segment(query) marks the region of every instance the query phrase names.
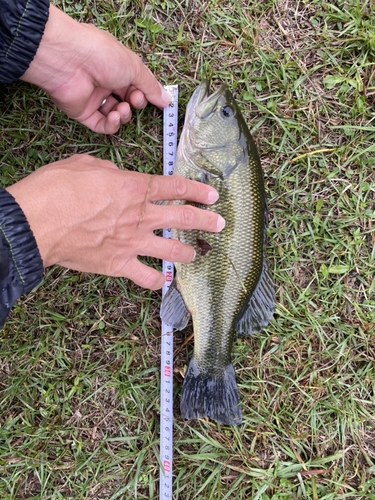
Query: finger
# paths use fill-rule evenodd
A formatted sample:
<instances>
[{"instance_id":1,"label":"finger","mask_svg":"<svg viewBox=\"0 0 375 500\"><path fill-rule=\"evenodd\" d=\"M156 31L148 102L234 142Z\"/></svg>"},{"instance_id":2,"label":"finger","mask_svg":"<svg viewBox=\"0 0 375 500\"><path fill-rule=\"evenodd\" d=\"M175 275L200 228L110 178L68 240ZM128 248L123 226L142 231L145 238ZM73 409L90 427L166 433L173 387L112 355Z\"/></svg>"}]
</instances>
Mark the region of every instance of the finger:
<instances>
[{"instance_id":1,"label":"finger","mask_svg":"<svg viewBox=\"0 0 375 500\"><path fill-rule=\"evenodd\" d=\"M133 78L131 82L132 86L142 92L147 101L161 108L166 107L171 101L171 97L169 93L165 91L162 85L157 80L149 69L145 66L140 58L133 52L125 47L123 47L124 64L117 65L118 73L113 75L114 84L112 88L123 88L123 83L121 86L120 81L126 82L129 78L129 68L131 68L133 72Z\"/></svg>"},{"instance_id":2,"label":"finger","mask_svg":"<svg viewBox=\"0 0 375 500\"><path fill-rule=\"evenodd\" d=\"M97 133L108 134L112 134L116 133L119 129L121 122L121 117L120 113L116 110L112 111L105 117L98 109L94 113L87 118L83 120L79 120L82 124L86 126L90 129Z\"/></svg>"},{"instance_id":3,"label":"finger","mask_svg":"<svg viewBox=\"0 0 375 500\"><path fill-rule=\"evenodd\" d=\"M220 232L225 226L225 221L222 216L212 211L198 208L189 204L179 205L157 205L153 204L148 206L145 217L144 223L154 230L165 228L171 228L185 230L199 230L211 232Z\"/></svg>"},{"instance_id":4,"label":"finger","mask_svg":"<svg viewBox=\"0 0 375 500\"><path fill-rule=\"evenodd\" d=\"M147 104L147 100L144 95L142 91L135 89L128 93L128 99L131 105L132 106L136 109L143 109Z\"/></svg>"},{"instance_id":5,"label":"finger","mask_svg":"<svg viewBox=\"0 0 375 500\"><path fill-rule=\"evenodd\" d=\"M196 254L195 250L192 246L184 244L175 239L169 239L158 236L154 236L147 246L147 251L139 253L139 255L152 257L173 262L189 263L193 261Z\"/></svg>"},{"instance_id":6,"label":"finger","mask_svg":"<svg viewBox=\"0 0 375 500\"><path fill-rule=\"evenodd\" d=\"M119 100L114 97L111 95L107 96L109 97L104 98L101 102L100 106L98 107L98 111L100 111L103 115L107 116L111 110L112 111L119 104Z\"/></svg>"},{"instance_id":7,"label":"finger","mask_svg":"<svg viewBox=\"0 0 375 500\"><path fill-rule=\"evenodd\" d=\"M203 204L212 204L216 202L219 196L217 191L210 186L202 182L194 181L178 176L172 175L174 176L154 176L151 188L150 197L150 201L179 200L187 200Z\"/></svg>"},{"instance_id":8,"label":"finger","mask_svg":"<svg viewBox=\"0 0 375 500\"><path fill-rule=\"evenodd\" d=\"M142 109L147 106L148 101L143 92L132 85L126 89L120 89L113 92L116 96L118 96L121 101L129 102L132 107L136 109ZM169 105L170 99L169 93L166 101ZM164 93L164 88L163 91ZM165 108L165 103L164 106Z\"/></svg>"},{"instance_id":9,"label":"finger","mask_svg":"<svg viewBox=\"0 0 375 500\"><path fill-rule=\"evenodd\" d=\"M132 118L132 114L130 106L128 102L120 102L115 98L111 96L104 100L104 104L99 107L98 111L105 116L108 116L111 111L117 111L120 115L120 123L125 124L129 122ZM115 121L118 115L112 115L112 120ZM117 126L117 123L113 124ZM145 105L147 104L145 101Z\"/></svg>"},{"instance_id":10,"label":"finger","mask_svg":"<svg viewBox=\"0 0 375 500\"><path fill-rule=\"evenodd\" d=\"M125 102L121 102L116 106L115 110L119 112L120 114L120 122L121 124L125 124L129 122L131 120L132 116L132 112L129 103Z\"/></svg>"},{"instance_id":11,"label":"finger","mask_svg":"<svg viewBox=\"0 0 375 500\"><path fill-rule=\"evenodd\" d=\"M128 278L138 285L144 288L155 290L160 289L164 284L165 280L165 276L161 272L146 265L142 263L137 259L131 262L131 266L127 267L124 273L124 277Z\"/></svg>"}]
</instances>

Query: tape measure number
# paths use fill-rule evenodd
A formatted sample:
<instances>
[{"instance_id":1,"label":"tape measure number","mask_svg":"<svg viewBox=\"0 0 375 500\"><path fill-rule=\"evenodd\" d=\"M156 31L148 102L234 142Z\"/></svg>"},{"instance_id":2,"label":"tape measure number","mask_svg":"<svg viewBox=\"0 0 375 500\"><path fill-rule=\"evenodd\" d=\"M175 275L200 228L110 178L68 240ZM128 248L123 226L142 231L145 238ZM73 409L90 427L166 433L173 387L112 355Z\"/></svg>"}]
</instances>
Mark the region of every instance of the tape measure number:
<instances>
[{"instance_id":1,"label":"tape measure number","mask_svg":"<svg viewBox=\"0 0 375 500\"><path fill-rule=\"evenodd\" d=\"M173 328L162 322L161 355L161 378L160 411L160 463L161 461L159 488L159 498L164 500L168 499L172 500L173 489L172 472L173 448ZM171 85L164 88L170 93L172 99L170 104L164 109L163 116L163 171L164 175L172 175L175 163L177 147L178 96L178 85ZM162 292L163 298L174 278L174 267L173 262L163 261L163 270L166 280ZM163 229L163 236L167 238L171 238L171 229Z\"/></svg>"}]
</instances>

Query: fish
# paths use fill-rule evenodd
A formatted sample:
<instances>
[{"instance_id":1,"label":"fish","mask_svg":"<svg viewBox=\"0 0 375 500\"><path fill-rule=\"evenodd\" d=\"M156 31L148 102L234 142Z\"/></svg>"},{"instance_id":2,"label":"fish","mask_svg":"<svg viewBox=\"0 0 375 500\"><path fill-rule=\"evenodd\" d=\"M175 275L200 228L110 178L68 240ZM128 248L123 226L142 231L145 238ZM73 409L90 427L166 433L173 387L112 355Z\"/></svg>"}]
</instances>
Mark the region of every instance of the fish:
<instances>
[{"instance_id":1,"label":"fish","mask_svg":"<svg viewBox=\"0 0 375 500\"><path fill-rule=\"evenodd\" d=\"M268 222L268 213L263 173L257 148L239 108L229 88L223 82L216 91L210 94L210 81L204 80L195 90L187 105L184 124L177 150L174 174L208 184L218 190L219 198L213 205L200 207L222 215L226 221L226 226L219 234L195 230L172 230L172 237L195 247L196 255L191 263L175 263L176 275L162 301L160 312L161 319L168 325L178 330L184 330L192 316L194 336L194 351L186 371L181 393L180 410L183 418L190 420L207 417L223 425L239 425L242 421L242 413L235 372L232 362L232 348L236 336L244 336L259 332L268 324L273 315L275 307L275 287L265 259L266 234ZM183 204L187 201L173 201L174 204Z\"/></svg>"}]
</instances>

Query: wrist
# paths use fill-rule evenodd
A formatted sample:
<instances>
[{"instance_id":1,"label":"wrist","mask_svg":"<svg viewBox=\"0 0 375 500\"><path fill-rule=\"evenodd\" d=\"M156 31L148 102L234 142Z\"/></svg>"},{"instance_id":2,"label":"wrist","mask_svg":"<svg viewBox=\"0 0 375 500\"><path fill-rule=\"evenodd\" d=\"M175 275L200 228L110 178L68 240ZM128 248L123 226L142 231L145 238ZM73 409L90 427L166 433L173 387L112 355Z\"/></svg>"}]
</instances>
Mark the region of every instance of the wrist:
<instances>
[{"instance_id":1,"label":"wrist","mask_svg":"<svg viewBox=\"0 0 375 500\"><path fill-rule=\"evenodd\" d=\"M54 193L55 186L59 181L58 178L55 182L54 169L47 166L42 166L32 173L16 183L7 187L7 190L21 208L33 235L34 235L36 242L44 268L46 268L58 262L55 256L55 252L59 245L57 235L61 234L62 230L58 218Z\"/></svg>"},{"instance_id":2,"label":"wrist","mask_svg":"<svg viewBox=\"0 0 375 500\"><path fill-rule=\"evenodd\" d=\"M23 294L28 292L42 281L43 271L43 265L35 239L27 220L22 210L14 198L7 190L0 188L0 205L1 209L0 214L0 329L3 325L7 315L16 300Z\"/></svg>"},{"instance_id":3,"label":"wrist","mask_svg":"<svg viewBox=\"0 0 375 500\"><path fill-rule=\"evenodd\" d=\"M61 79L65 72L73 72L75 67L72 63L76 55L74 49L80 46L76 40L77 29L79 30L81 25L67 15L51 4L48 18L40 44L34 58L26 72L22 75L21 80L34 84L50 93L59 84L55 82L57 76Z\"/></svg>"}]
</instances>

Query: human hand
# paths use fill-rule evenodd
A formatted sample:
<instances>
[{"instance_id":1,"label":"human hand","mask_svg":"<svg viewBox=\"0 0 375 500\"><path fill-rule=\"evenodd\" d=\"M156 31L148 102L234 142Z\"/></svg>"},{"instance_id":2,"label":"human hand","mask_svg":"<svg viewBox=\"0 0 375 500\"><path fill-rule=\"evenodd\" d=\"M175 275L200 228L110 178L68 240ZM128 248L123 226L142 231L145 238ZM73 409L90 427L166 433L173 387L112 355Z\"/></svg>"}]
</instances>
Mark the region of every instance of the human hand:
<instances>
[{"instance_id":1,"label":"human hand","mask_svg":"<svg viewBox=\"0 0 375 500\"><path fill-rule=\"evenodd\" d=\"M170 101L170 97L137 55L125 47L112 35L89 24L78 23L51 4L49 16L41 42L33 61L21 79L39 86L49 93L58 107L70 117L75 119L95 132L111 134L116 132L122 124L129 122L132 115L130 106L139 109L144 108L149 102L161 108L165 107ZM120 98L121 102L112 97L112 93ZM105 105L100 106L105 98Z\"/></svg>"},{"instance_id":2,"label":"human hand","mask_svg":"<svg viewBox=\"0 0 375 500\"><path fill-rule=\"evenodd\" d=\"M137 256L149 256L176 262L190 262L194 257L195 253L193 248L176 240L171 240L154 235L154 230L163 228L192 229L214 232L220 232L225 223L222 217L212 212L189 205L155 205L158 200L188 200L201 204L211 204L217 200L218 194L213 188L202 183L175 176L156 176L119 170L113 163L86 155L77 155L40 168L8 189L23 210L34 234L45 267L55 264L81 271L129 278L142 287L153 289L161 288L165 280L163 274L139 261Z\"/></svg>"}]
</instances>

